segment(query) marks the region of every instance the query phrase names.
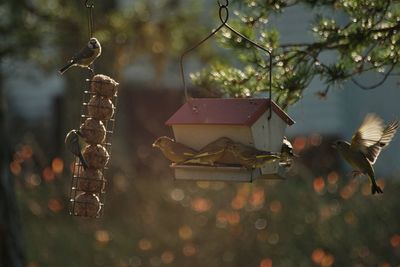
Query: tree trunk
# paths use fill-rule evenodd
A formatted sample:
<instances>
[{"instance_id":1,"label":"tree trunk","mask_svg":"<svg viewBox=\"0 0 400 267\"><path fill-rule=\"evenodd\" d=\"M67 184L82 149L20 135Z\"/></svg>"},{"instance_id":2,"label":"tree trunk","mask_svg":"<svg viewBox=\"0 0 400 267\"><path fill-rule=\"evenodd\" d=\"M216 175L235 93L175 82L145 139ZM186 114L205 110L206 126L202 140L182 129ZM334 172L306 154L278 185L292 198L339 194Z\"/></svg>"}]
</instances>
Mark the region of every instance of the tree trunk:
<instances>
[{"instance_id":1,"label":"tree trunk","mask_svg":"<svg viewBox=\"0 0 400 267\"><path fill-rule=\"evenodd\" d=\"M25 253L22 240L22 230L19 214L14 185L14 180L11 176L8 169L9 163L10 148L8 140L7 125L5 116L6 112L6 102L4 96L2 74L0 70L0 138L1 142L0 151L0 267L25 267L26 265Z\"/></svg>"}]
</instances>

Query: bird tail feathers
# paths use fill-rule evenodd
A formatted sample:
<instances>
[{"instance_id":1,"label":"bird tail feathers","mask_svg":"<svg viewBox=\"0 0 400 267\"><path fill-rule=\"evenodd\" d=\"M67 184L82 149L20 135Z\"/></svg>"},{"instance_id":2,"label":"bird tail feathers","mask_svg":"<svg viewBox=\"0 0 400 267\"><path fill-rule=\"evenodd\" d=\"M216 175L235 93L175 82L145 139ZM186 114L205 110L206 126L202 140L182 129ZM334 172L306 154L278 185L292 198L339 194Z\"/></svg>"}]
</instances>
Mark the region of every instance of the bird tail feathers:
<instances>
[{"instance_id":1,"label":"bird tail feathers","mask_svg":"<svg viewBox=\"0 0 400 267\"><path fill-rule=\"evenodd\" d=\"M74 63L72 60L71 62L70 62L59 70L59 72L61 75L71 67Z\"/></svg>"},{"instance_id":2,"label":"bird tail feathers","mask_svg":"<svg viewBox=\"0 0 400 267\"><path fill-rule=\"evenodd\" d=\"M371 186L371 190L372 194L379 193L383 193L383 190L375 183L374 182Z\"/></svg>"}]
</instances>

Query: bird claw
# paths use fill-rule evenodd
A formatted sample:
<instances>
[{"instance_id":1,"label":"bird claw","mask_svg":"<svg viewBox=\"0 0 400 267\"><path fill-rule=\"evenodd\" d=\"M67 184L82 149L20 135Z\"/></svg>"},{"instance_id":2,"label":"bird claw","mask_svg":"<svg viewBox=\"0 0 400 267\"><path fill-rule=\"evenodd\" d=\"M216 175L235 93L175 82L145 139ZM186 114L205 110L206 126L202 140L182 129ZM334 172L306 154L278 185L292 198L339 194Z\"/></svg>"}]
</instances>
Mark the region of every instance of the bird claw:
<instances>
[{"instance_id":1,"label":"bird claw","mask_svg":"<svg viewBox=\"0 0 400 267\"><path fill-rule=\"evenodd\" d=\"M87 68L91 73L94 77L95 74L94 69L89 66L87 66Z\"/></svg>"}]
</instances>

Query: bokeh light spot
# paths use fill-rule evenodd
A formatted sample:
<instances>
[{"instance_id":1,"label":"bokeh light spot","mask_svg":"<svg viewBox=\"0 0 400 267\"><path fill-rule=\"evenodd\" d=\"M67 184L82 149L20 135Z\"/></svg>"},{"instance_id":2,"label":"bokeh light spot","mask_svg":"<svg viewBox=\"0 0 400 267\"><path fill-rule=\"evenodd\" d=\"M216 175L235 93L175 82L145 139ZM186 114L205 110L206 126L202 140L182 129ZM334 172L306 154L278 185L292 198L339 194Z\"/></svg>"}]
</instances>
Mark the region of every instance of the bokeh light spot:
<instances>
[{"instance_id":1,"label":"bokeh light spot","mask_svg":"<svg viewBox=\"0 0 400 267\"><path fill-rule=\"evenodd\" d=\"M47 167L43 170L42 174L43 180L46 182L51 182L55 179L55 175L52 169L53 168Z\"/></svg>"},{"instance_id":2,"label":"bokeh light spot","mask_svg":"<svg viewBox=\"0 0 400 267\"><path fill-rule=\"evenodd\" d=\"M265 198L265 193L264 188L260 187L256 187L252 194L251 193L250 204L254 207L260 207L264 204Z\"/></svg>"},{"instance_id":3,"label":"bokeh light spot","mask_svg":"<svg viewBox=\"0 0 400 267\"><path fill-rule=\"evenodd\" d=\"M293 142L293 148L296 153L298 153L302 151L306 146L307 142L307 139L304 137L296 137Z\"/></svg>"},{"instance_id":4,"label":"bokeh light spot","mask_svg":"<svg viewBox=\"0 0 400 267\"><path fill-rule=\"evenodd\" d=\"M357 218L353 212L348 212L344 215L344 219L346 223L350 225L354 225L357 224Z\"/></svg>"},{"instance_id":5,"label":"bokeh light spot","mask_svg":"<svg viewBox=\"0 0 400 267\"><path fill-rule=\"evenodd\" d=\"M260 265L260 267L270 267L274 266L272 264L272 260L268 258L266 259L261 260Z\"/></svg>"},{"instance_id":6,"label":"bokeh light spot","mask_svg":"<svg viewBox=\"0 0 400 267\"><path fill-rule=\"evenodd\" d=\"M332 255L328 254L329 255L325 254L325 256L323 258L321 262L321 266L325 267L329 267L333 265L334 261L334 257Z\"/></svg>"},{"instance_id":7,"label":"bokeh light spot","mask_svg":"<svg viewBox=\"0 0 400 267\"><path fill-rule=\"evenodd\" d=\"M314 263L319 264L320 264L325 256L325 252L322 249L318 248L316 249L312 252L311 258Z\"/></svg>"},{"instance_id":8,"label":"bokeh light spot","mask_svg":"<svg viewBox=\"0 0 400 267\"><path fill-rule=\"evenodd\" d=\"M231 207L236 210L240 210L240 209L244 208L245 204L246 204L246 200L244 196L239 195L235 197L234 197L231 202Z\"/></svg>"},{"instance_id":9,"label":"bokeh light spot","mask_svg":"<svg viewBox=\"0 0 400 267\"><path fill-rule=\"evenodd\" d=\"M190 243L188 243L184 245L183 250L182 250L184 255L188 257L194 256L197 252L197 251L196 247L192 244Z\"/></svg>"},{"instance_id":10,"label":"bokeh light spot","mask_svg":"<svg viewBox=\"0 0 400 267\"><path fill-rule=\"evenodd\" d=\"M56 213L62 210L63 209L63 205L61 201L57 199L51 198L53 199L49 199L48 203L48 207L51 211Z\"/></svg>"},{"instance_id":11,"label":"bokeh light spot","mask_svg":"<svg viewBox=\"0 0 400 267\"><path fill-rule=\"evenodd\" d=\"M282 205L280 201L276 200L275 200L271 202L270 205L270 209L273 213L277 213L281 211L282 207Z\"/></svg>"},{"instance_id":12,"label":"bokeh light spot","mask_svg":"<svg viewBox=\"0 0 400 267\"><path fill-rule=\"evenodd\" d=\"M21 147L20 154L23 160L27 160L31 158L33 154L33 151L31 146L29 145L25 145Z\"/></svg>"},{"instance_id":13,"label":"bokeh light spot","mask_svg":"<svg viewBox=\"0 0 400 267\"><path fill-rule=\"evenodd\" d=\"M191 203L191 206L193 210L200 213L208 211L211 207L211 202L209 199L200 197L197 197L193 199Z\"/></svg>"},{"instance_id":14,"label":"bokeh light spot","mask_svg":"<svg viewBox=\"0 0 400 267\"><path fill-rule=\"evenodd\" d=\"M262 230L266 228L267 226L267 220L263 218L260 218L256 220L255 224L255 228L258 230Z\"/></svg>"},{"instance_id":15,"label":"bokeh light spot","mask_svg":"<svg viewBox=\"0 0 400 267\"><path fill-rule=\"evenodd\" d=\"M314 146L318 146L321 145L322 141L322 136L320 134L316 133L312 134L311 134L309 138L310 144Z\"/></svg>"},{"instance_id":16,"label":"bokeh light spot","mask_svg":"<svg viewBox=\"0 0 400 267\"><path fill-rule=\"evenodd\" d=\"M184 240L187 240L192 238L193 231L192 231L191 227L190 227L186 225L185 225L181 227L180 227L178 231L179 237Z\"/></svg>"},{"instance_id":17,"label":"bokeh light spot","mask_svg":"<svg viewBox=\"0 0 400 267\"><path fill-rule=\"evenodd\" d=\"M338 181L339 180L339 176L337 172L333 171L329 173L327 177L328 183L331 184L336 184Z\"/></svg>"},{"instance_id":18,"label":"bokeh light spot","mask_svg":"<svg viewBox=\"0 0 400 267\"><path fill-rule=\"evenodd\" d=\"M314 191L318 193L322 193L325 187L325 182L323 177L318 177L314 179L313 184Z\"/></svg>"},{"instance_id":19,"label":"bokeh light spot","mask_svg":"<svg viewBox=\"0 0 400 267\"><path fill-rule=\"evenodd\" d=\"M64 167L64 163L62 159L58 158L54 158L52 162L52 169L55 174L59 174L63 172Z\"/></svg>"},{"instance_id":20,"label":"bokeh light spot","mask_svg":"<svg viewBox=\"0 0 400 267\"><path fill-rule=\"evenodd\" d=\"M173 262L175 258L175 256L173 252L171 251L164 251L161 256L161 260L163 264L169 264Z\"/></svg>"},{"instance_id":21,"label":"bokeh light spot","mask_svg":"<svg viewBox=\"0 0 400 267\"><path fill-rule=\"evenodd\" d=\"M268 242L269 243L273 245L279 244L278 243L280 238L278 233L274 233L270 234L267 238Z\"/></svg>"},{"instance_id":22,"label":"bokeh light spot","mask_svg":"<svg viewBox=\"0 0 400 267\"><path fill-rule=\"evenodd\" d=\"M178 188L176 188L171 191L170 196L174 201L182 201L184 199L185 195L184 191Z\"/></svg>"},{"instance_id":23,"label":"bokeh light spot","mask_svg":"<svg viewBox=\"0 0 400 267\"><path fill-rule=\"evenodd\" d=\"M398 234L396 234L392 236L390 240L391 245L393 246L391 247L396 247L400 246L400 235Z\"/></svg>"},{"instance_id":24,"label":"bokeh light spot","mask_svg":"<svg viewBox=\"0 0 400 267\"><path fill-rule=\"evenodd\" d=\"M36 186L40 185L41 181L41 177L40 179L39 175L33 174L29 175L25 178L26 185L29 187L36 187Z\"/></svg>"},{"instance_id":25,"label":"bokeh light spot","mask_svg":"<svg viewBox=\"0 0 400 267\"><path fill-rule=\"evenodd\" d=\"M108 232L109 231L103 230L97 230L95 233L95 237L98 242L104 245L108 243L110 240L110 236Z\"/></svg>"},{"instance_id":26,"label":"bokeh light spot","mask_svg":"<svg viewBox=\"0 0 400 267\"><path fill-rule=\"evenodd\" d=\"M14 160L14 161L11 162L9 168L10 168L10 172L15 176L18 176L21 172L22 169L20 164L19 162Z\"/></svg>"},{"instance_id":27,"label":"bokeh light spot","mask_svg":"<svg viewBox=\"0 0 400 267\"><path fill-rule=\"evenodd\" d=\"M152 248L152 244L150 240L144 238L144 239L139 240L138 245L141 250L146 251L151 250Z\"/></svg>"}]
</instances>

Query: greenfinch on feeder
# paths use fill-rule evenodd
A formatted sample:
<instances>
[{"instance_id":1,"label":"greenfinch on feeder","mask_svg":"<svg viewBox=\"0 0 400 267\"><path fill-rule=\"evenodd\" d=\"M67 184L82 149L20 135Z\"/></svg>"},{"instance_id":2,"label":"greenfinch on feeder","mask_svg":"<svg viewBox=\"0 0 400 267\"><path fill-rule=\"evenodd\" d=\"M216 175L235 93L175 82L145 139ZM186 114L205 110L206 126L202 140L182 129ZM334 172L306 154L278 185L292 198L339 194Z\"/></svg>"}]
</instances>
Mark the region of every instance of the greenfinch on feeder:
<instances>
[{"instance_id":1,"label":"greenfinch on feeder","mask_svg":"<svg viewBox=\"0 0 400 267\"><path fill-rule=\"evenodd\" d=\"M240 143L233 143L228 147L229 152L235 156L239 163L248 169L261 168L265 163L280 159L280 153L263 151L257 149L249 146L244 145Z\"/></svg>"},{"instance_id":2,"label":"greenfinch on feeder","mask_svg":"<svg viewBox=\"0 0 400 267\"><path fill-rule=\"evenodd\" d=\"M227 149L233 142L232 140L226 137L222 137L208 144L204 147L192 158L184 162L186 163L184 164L191 163L209 165L213 166L216 162L223 163L230 163L223 157L227 154Z\"/></svg>"},{"instance_id":3,"label":"greenfinch on feeder","mask_svg":"<svg viewBox=\"0 0 400 267\"><path fill-rule=\"evenodd\" d=\"M67 71L70 67L75 66L77 66L90 69L91 70L89 66L93 63L95 59L99 57L101 53L101 47L100 43L97 39L93 37L89 41L85 47L81 49L78 53L74 55L66 65L59 70L59 73L62 74Z\"/></svg>"},{"instance_id":4,"label":"greenfinch on feeder","mask_svg":"<svg viewBox=\"0 0 400 267\"><path fill-rule=\"evenodd\" d=\"M172 162L177 164L182 163L186 161L194 156L198 153L197 151L182 144L177 142L169 137L163 136L157 139L152 145L154 147L159 148L166 158L170 160Z\"/></svg>"},{"instance_id":5,"label":"greenfinch on feeder","mask_svg":"<svg viewBox=\"0 0 400 267\"><path fill-rule=\"evenodd\" d=\"M80 140L81 136L80 132L74 129L73 129L66 135L65 142L67 149L73 154L78 157L82 165L85 170L88 168L88 165L82 154L81 149Z\"/></svg>"},{"instance_id":6,"label":"greenfinch on feeder","mask_svg":"<svg viewBox=\"0 0 400 267\"><path fill-rule=\"evenodd\" d=\"M363 122L352 138L351 143L343 140L339 140L334 143L333 147L337 149L340 155L354 168L353 175L364 174L368 175L371 183L371 194L379 193L383 193L382 189L376 184L373 166L382 149L389 145L395 134L399 125L399 121L394 121L390 123L385 127L384 126L383 120L374 114L367 114Z\"/></svg>"}]
</instances>

